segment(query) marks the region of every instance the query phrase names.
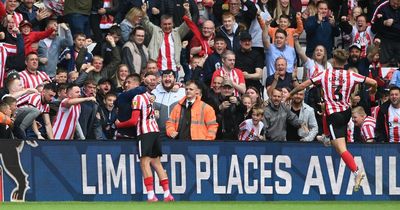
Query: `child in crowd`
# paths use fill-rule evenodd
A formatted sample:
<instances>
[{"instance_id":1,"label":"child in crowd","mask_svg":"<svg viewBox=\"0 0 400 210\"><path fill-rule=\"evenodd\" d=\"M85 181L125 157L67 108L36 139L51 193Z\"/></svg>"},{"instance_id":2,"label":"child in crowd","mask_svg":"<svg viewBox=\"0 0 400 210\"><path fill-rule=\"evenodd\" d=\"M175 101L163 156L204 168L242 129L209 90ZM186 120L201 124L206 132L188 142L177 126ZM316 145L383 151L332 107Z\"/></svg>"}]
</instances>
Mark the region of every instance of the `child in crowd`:
<instances>
[{"instance_id":1,"label":"child in crowd","mask_svg":"<svg viewBox=\"0 0 400 210\"><path fill-rule=\"evenodd\" d=\"M282 14L279 18L278 27L269 27L269 28L268 32L270 37L272 37L272 43L274 43L275 32L276 32L278 28L286 31L288 35L287 38L287 44L291 46L292 47L294 47L294 39L293 35L296 34L300 35L303 31L304 30L303 23L301 17L301 13L297 13L296 16L297 28L289 28L290 24L290 20L288 15Z\"/></svg>"},{"instance_id":2,"label":"child in crowd","mask_svg":"<svg viewBox=\"0 0 400 210\"><path fill-rule=\"evenodd\" d=\"M68 82L71 83L75 81L79 76L79 72L77 71L72 71L68 73Z\"/></svg>"},{"instance_id":3,"label":"child in crowd","mask_svg":"<svg viewBox=\"0 0 400 210\"><path fill-rule=\"evenodd\" d=\"M25 55L27 55L32 52L37 52L37 42L50 36L54 31L54 29L50 28L45 31L35 32L32 31L32 25L29 21L25 20L20 23L20 29L23 36L25 48Z\"/></svg>"},{"instance_id":4,"label":"child in crowd","mask_svg":"<svg viewBox=\"0 0 400 210\"><path fill-rule=\"evenodd\" d=\"M263 129L264 125L261 121L264 115L264 110L260 108L254 108L252 111L252 118L244 121L239 125L239 141L255 141L264 140L264 131Z\"/></svg>"},{"instance_id":5,"label":"child in crowd","mask_svg":"<svg viewBox=\"0 0 400 210\"><path fill-rule=\"evenodd\" d=\"M115 94L113 93L107 93L105 96L104 101L104 105L100 106L101 110L101 116L103 131L104 135L109 139L115 139L115 135L116 131L115 122L117 118L117 109L114 105L114 103L117 98Z\"/></svg>"},{"instance_id":6,"label":"child in crowd","mask_svg":"<svg viewBox=\"0 0 400 210\"><path fill-rule=\"evenodd\" d=\"M54 80L56 83L57 84L63 84L67 83L68 78L68 74L67 70L62 68L58 68L56 72L56 76L55 76Z\"/></svg>"}]
</instances>

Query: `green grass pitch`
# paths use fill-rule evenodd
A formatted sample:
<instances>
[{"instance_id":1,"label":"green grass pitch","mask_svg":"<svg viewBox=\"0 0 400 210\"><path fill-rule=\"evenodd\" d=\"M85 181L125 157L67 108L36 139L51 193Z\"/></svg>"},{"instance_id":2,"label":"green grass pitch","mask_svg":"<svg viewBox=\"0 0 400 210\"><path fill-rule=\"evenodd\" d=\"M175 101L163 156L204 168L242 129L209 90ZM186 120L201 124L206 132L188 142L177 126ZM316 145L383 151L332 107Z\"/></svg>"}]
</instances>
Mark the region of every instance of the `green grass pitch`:
<instances>
[{"instance_id":1,"label":"green grass pitch","mask_svg":"<svg viewBox=\"0 0 400 210\"><path fill-rule=\"evenodd\" d=\"M140 202L42 202L8 203L0 203L0 209L5 210L57 210L138 210L217 210L221 209L234 210L288 210L292 209L301 210L374 210L400 210L400 201L366 201L368 202L360 201L333 201L297 202L284 201L274 202L217 202L186 202L163 203L163 202L152 203Z\"/></svg>"}]
</instances>

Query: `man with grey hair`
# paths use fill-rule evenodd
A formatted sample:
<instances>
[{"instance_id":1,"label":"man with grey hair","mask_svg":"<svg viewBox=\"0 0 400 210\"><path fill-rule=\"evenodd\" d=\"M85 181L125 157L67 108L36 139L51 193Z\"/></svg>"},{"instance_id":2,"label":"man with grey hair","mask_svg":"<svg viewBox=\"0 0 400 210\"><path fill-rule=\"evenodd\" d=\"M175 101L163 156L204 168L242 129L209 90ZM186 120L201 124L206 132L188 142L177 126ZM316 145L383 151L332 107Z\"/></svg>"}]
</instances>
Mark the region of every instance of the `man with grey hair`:
<instances>
[{"instance_id":1,"label":"man with grey hair","mask_svg":"<svg viewBox=\"0 0 400 210\"><path fill-rule=\"evenodd\" d=\"M229 81L233 84L234 92L234 96L239 96L239 94L244 94L246 90L246 88L244 76L242 70L235 68L235 63L236 59L235 55L232 51L228 50L226 52L222 54L222 67L216 70L213 74L212 81L213 81L216 76L220 76L224 78L224 81Z\"/></svg>"}]
</instances>

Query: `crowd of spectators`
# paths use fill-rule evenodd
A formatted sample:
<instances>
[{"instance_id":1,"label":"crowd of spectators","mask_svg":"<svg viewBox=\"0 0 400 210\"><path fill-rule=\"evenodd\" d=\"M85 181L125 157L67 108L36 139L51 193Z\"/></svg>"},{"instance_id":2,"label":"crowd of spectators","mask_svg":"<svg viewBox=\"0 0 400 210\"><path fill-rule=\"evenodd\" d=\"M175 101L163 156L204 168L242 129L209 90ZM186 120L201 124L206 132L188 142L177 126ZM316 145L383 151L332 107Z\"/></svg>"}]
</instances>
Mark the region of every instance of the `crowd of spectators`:
<instances>
[{"instance_id":1,"label":"crowd of spectators","mask_svg":"<svg viewBox=\"0 0 400 210\"><path fill-rule=\"evenodd\" d=\"M357 72L378 82L378 92L374 95L369 94L370 88L362 82L351 91L352 119L348 124L347 142L400 142L400 63L400 0L311 0L307 3L300 0L75 0L0 0L0 126L2 130L0 138L39 139L103 139L136 139L137 105L131 100L137 95L151 91L152 109L163 138L198 140L283 141L323 141L330 135L326 123L327 114L323 97L326 92L334 92L335 97L340 98L341 85L328 91L316 84L288 99L290 91L299 84L325 71L337 68L331 60L333 51L337 48L343 48L348 52L345 70ZM383 72L384 67L393 67L394 71Z\"/></svg>"}]
</instances>

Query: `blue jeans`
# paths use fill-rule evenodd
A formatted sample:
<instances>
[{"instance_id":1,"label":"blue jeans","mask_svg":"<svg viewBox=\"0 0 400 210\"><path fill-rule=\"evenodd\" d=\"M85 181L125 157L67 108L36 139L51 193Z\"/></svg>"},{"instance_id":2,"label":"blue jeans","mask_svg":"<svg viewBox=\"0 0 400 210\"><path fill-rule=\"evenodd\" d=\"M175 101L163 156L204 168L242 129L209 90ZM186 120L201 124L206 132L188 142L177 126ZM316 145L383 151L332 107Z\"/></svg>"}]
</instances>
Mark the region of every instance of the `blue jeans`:
<instances>
[{"instance_id":1,"label":"blue jeans","mask_svg":"<svg viewBox=\"0 0 400 210\"><path fill-rule=\"evenodd\" d=\"M73 36L77 33L83 33L88 37L90 37L91 36L89 20L89 16L87 15L80 14L76 13L71 13L73 14L68 14L67 17L68 23L71 30L71 32Z\"/></svg>"}]
</instances>

